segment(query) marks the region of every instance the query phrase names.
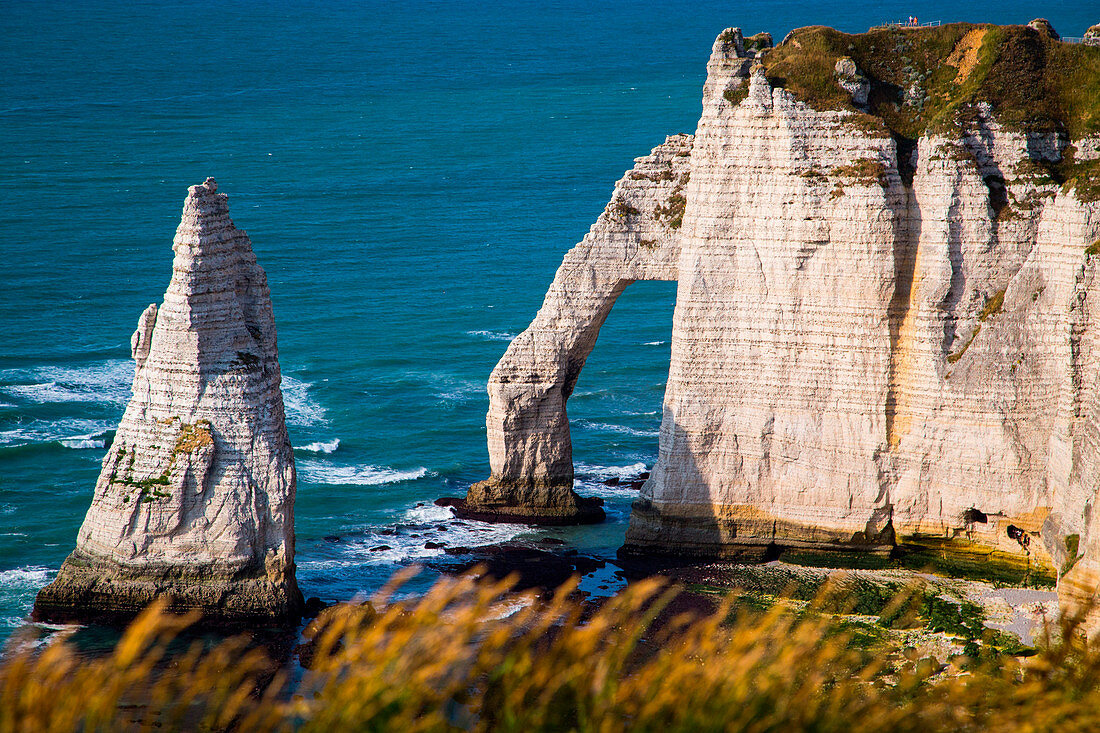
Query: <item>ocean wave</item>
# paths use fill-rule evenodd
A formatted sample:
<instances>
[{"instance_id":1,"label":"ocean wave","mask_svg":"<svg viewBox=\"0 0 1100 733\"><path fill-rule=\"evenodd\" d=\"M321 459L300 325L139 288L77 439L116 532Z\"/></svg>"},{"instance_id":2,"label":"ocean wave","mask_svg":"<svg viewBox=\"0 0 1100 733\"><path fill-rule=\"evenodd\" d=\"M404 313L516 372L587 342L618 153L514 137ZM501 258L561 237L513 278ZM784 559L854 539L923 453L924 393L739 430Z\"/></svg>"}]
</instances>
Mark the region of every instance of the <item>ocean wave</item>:
<instances>
[{"instance_id":1,"label":"ocean wave","mask_svg":"<svg viewBox=\"0 0 1100 733\"><path fill-rule=\"evenodd\" d=\"M55 421L34 421L11 429L0 431L0 447L17 447L31 444L57 442L71 448L105 447L106 432L114 427L112 423L104 420L95 420L66 418ZM103 444L96 446L79 444L86 440L96 440ZM70 445L68 440L77 444Z\"/></svg>"},{"instance_id":2,"label":"ocean wave","mask_svg":"<svg viewBox=\"0 0 1100 733\"><path fill-rule=\"evenodd\" d=\"M468 381L464 382L457 380L447 380L441 385L442 389L436 391L437 396L441 399L448 402L460 402L465 401L473 397L485 394L485 386L483 382Z\"/></svg>"},{"instance_id":3,"label":"ocean wave","mask_svg":"<svg viewBox=\"0 0 1100 733\"><path fill-rule=\"evenodd\" d=\"M638 462L633 464L621 466L602 466L579 463L575 466L574 490L585 496L594 496L609 499L632 501L639 495L636 485L631 479L637 479L648 470L647 463ZM620 483L609 485L604 482L610 479L619 479ZM609 514L618 516L613 507L605 506Z\"/></svg>"},{"instance_id":4,"label":"ocean wave","mask_svg":"<svg viewBox=\"0 0 1100 733\"><path fill-rule=\"evenodd\" d=\"M611 486L598 481L575 479L573 489L580 495L586 497L595 497L626 502L631 502L639 497L639 489L629 483L625 483ZM627 516L616 510L615 504L605 504L604 508L609 517L615 518Z\"/></svg>"},{"instance_id":5,"label":"ocean wave","mask_svg":"<svg viewBox=\"0 0 1100 733\"><path fill-rule=\"evenodd\" d=\"M130 399L134 364L128 360L115 359L79 367L45 366L23 369L6 370L0 373L0 390L9 396L16 397L32 403L41 404L76 402L89 402L125 406Z\"/></svg>"},{"instance_id":6,"label":"ocean wave","mask_svg":"<svg viewBox=\"0 0 1100 733\"><path fill-rule=\"evenodd\" d=\"M668 344L668 341L654 341L652 342L644 342L643 345L652 346L656 346Z\"/></svg>"},{"instance_id":7,"label":"ocean wave","mask_svg":"<svg viewBox=\"0 0 1100 733\"><path fill-rule=\"evenodd\" d=\"M289 423L305 426L315 425L325 420L325 409L313 400L309 393L311 386L308 382L283 374L281 384L286 418Z\"/></svg>"},{"instance_id":8,"label":"ocean wave","mask_svg":"<svg viewBox=\"0 0 1100 733\"><path fill-rule=\"evenodd\" d=\"M0 626L15 629L25 624L26 615L30 612L38 590L50 581L55 572L45 567L33 565L0 571L0 606L10 612L15 611L11 616L0 617Z\"/></svg>"},{"instance_id":9,"label":"ocean wave","mask_svg":"<svg viewBox=\"0 0 1100 733\"><path fill-rule=\"evenodd\" d=\"M103 432L100 432L63 438L58 441L65 447L73 449L102 449L106 447L107 435Z\"/></svg>"},{"instance_id":10,"label":"ocean wave","mask_svg":"<svg viewBox=\"0 0 1100 733\"><path fill-rule=\"evenodd\" d=\"M330 454L336 451L340 443L340 439L336 438L330 441L320 441L311 443L301 446L294 448L299 451L326 454Z\"/></svg>"},{"instance_id":11,"label":"ocean wave","mask_svg":"<svg viewBox=\"0 0 1100 733\"><path fill-rule=\"evenodd\" d=\"M480 337L490 341L511 341L515 338L517 334L506 332L483 330L475 330L471 331L467 331L467 335Z\"/></svg>"},{"instance_id":12,"label":"ocean wave","mask_svg":"<svg viewBox=\"0 0 1100 733\"><path fill-rule=\"evenodd\" d=\"M35 594L55 575L53 570L35 565L30 565L25 567L8 570L0 570L0 608L17 612L0 620L0 624L13 628L23 625L26 615L34 604Z\"/></svg>"},{"instance_id":13,"label":"ocean wave","mask_svg":"<svg viewBox=\"0 0 1100 733\"><path fill-rule=\"evenodd\" d=\"M0 595L10 596L28 592L35 592L48 582L53 571L48 568L40 566L27 566L18 568L0 571Z\"/></svg>"},{"instance_id":14,"label":"ocean wave","mask_svg":"<svg viewBox=\"0 0 1100 733\"><path fill-rule=\"evenodd\" d=\"M310 482L338 485L377 485L402 482L421 478L430 474L425 467L404 470L366 465L354 466L343 466L333 465L326 461L306 459L297 462L298 474Z\"/></svg>"},{"instance_id":15,"label":"ocean wave","mask_svg":"<svg viewBox=\"0 0 1100 733\"><path fill-rule=\"evenodd\" d=\"M640 437L659 437L659 431L658 429L643 430L607 423L595 422L581 419L574 422L577 426L599 431L612 432Z\"/></svg>"},{"instance_id":16,"label":"ocean wave","mask_svg":"<svg viewBox=\"0 0 1100 733\"><path fill-rule=\"evenodd\" d=\"M449 521L454 518L453 512L447 507L440 506L434 504L425 504L408 509L402 515L402 521L412 523L428 523Z\"/></svg>"},{"instance_id":17,"label":"ocean wave","mask_svg":"<svg viewBox=\"0 0 1100 733\"><path fill-rule=\"evenodd\" d=\"M591 465L583 463L576 463L575 472L579 475L598 480L606 480L612 478L626 479L636 477L648 470L647 463L638 462L633 464L622 466L607 466Z\"/></svg>"}]
</instances>

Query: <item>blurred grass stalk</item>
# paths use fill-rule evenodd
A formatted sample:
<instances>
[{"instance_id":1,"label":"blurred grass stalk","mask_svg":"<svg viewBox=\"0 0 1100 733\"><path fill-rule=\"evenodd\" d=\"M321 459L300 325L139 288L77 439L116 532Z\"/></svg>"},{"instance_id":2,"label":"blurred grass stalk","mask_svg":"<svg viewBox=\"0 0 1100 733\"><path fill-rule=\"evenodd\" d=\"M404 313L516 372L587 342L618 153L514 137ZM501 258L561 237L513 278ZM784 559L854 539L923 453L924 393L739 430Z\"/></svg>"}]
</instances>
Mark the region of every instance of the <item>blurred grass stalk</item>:
<instances>
[{"instance_id":1,"label":"blurred grass stalk","mask_svg":"<svg viewBox=\"0 0 1100 733\"><path fill-rule=\"evenodd\" d=\"M512 583L461 578L440 580L426 595L412 600L391 600L406 576L399 575L369 604L342 604L326 610L307 629L306 673L292 680L241 637L207 648L197 641L184 653L169 652L169 646L197 617L165 614L163 604L154 604L132 623L111 655L86 660L64 642L11 653L0 666L0 732L153 730L328 731L710 731L844 731L1015 730L1100 730L1100 652L1077 633L1079 617L1063 619L1059 628L1047 628L1036 654L1025 658L1002 655L937 664L898 664L898 647L856 645L833 616L835 597L812 613L794 612L782 602L765 611L737 606L732 593L714 615L674 614L669 605L679 591L656 579L636 583L595 609L570 599L575 584L562 587L549 602L509 591ZM914 603L904 595L895 600L895 610Z\"/></svg>"}]
</instances>

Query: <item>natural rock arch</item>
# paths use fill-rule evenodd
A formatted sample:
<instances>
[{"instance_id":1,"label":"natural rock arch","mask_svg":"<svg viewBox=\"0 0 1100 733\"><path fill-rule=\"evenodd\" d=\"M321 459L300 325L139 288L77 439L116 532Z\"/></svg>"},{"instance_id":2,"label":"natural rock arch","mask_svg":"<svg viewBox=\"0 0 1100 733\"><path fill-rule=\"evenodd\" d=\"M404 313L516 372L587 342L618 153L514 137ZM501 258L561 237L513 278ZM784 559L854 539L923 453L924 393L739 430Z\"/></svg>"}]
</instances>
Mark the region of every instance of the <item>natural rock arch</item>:
<instances>
[{"instance_id":1,"label":"natural rock arch","mask_svg":"<svg viewBox=\"0 0 1100 733\"><path fill-rule=\"evenodd\" d=\"M854 36L818 27L800 29L756 65L735 28L723 33L714 44L689 166L667 175L686 184L682 190L645 181L646 207L634 204L630 172L588 237L566 257L536 321L511 347L491 377L488 434L493 476L472 488L466 507L510 517L584 518L584 509L571 489L572 463L565 404L607 311L636 270L659 267L678 284L658 459L633 509L624 550L718 557L782 546L932 552L1057 580L1063 602L1078 607L1100 597L1100 528L1095 517L1100 354L1094 303L1100 291L1100 208L1095 169L1100 139L1084 121L1093 107L1048 105L1066 117L1048 120L1063 133L1021 127L1013 111L985 101L998 76L974 77L981 94L953 89L959 115L897 126L889 75L874 44L952 40L956 48L935 64L955 65L981 27L956 24L939 30L879 31ZM1057 88L1057 69L1043 60L1079 51L1029 27L1009 26L998 74L1021 53L1035 51L1037 90ZM814 97L822 47L838 78L826 99ZM639 258L640 228L662 228L669 238ZM878 92L865 99L862 81L865 76ZM919 109L915 85L904 103Z\"/></svg>"},{"instance_id":2,"label":"natural rock arch","mask_svg":"<svg viewBox=\"0 0 1100 733\"><path fill-rule=\"evenodd\" d=\"M604 516L597 502L580 498L572 489L574 474L566 404L601 328L618 296L635 280L676 280L679 251L679 231L686 202L682 193L688 182L692 135L674 135L637 162L617 184L610 202L584 239L566 255L532 324L513 341L490 376L487 433L492 477L471 487L465 502L458 503L459 514L545 523L597 521Z\"/></svg>"}]
</instances>

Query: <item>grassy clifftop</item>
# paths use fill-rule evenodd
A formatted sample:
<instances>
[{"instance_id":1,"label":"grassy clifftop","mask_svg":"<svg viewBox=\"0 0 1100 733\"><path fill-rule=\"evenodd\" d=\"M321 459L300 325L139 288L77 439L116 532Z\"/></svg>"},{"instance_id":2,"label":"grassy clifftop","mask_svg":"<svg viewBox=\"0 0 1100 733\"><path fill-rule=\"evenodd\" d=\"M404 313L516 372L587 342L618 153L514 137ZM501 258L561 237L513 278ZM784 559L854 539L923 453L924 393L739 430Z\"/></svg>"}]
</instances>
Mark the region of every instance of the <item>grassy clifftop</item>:
<instances>
[{"instance_id":1,"label":"grassy clifftop","mask_svg":"<svg viewBox=\"0 0 1100 733\"><path fill-rule=\"evenodd\" d=\"M795 30L764 58L766 73L773 86L783 86L816 109L856 109L849 94L837 82L834 72L838 59L850 57L871 84L867 110L892 133L913 139L927 132L947 131L973 114L976 103L990 103L996 118L1008 128L1031 132L1065 131L1074 140L1100 133L1100 47L1065 43L1029 26L1004 26L958 23L930 28L887 28L851 35L818 25Z\"/></svg>"}]
</instances>

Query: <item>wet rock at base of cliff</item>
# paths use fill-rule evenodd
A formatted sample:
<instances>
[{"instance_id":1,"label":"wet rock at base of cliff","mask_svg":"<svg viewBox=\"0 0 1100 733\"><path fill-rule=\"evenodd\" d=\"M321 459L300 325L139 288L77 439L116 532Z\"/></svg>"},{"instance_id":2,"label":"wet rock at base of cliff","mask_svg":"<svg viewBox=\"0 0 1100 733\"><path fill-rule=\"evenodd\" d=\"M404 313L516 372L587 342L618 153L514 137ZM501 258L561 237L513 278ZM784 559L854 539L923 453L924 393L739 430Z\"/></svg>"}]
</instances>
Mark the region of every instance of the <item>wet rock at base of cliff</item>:
<instances>
[{"instance_id":1,"label":"wet rock at base of cliff","mask_svg":"<svg viewBox=\"0 0 1100 733\"><path fill-rule=\"evenodd\" d=\"M514 590L537 590L542 597L552 596L555 590L575 576L583 576L605 567L607 561L579 553L575 550L549 550L519 541L486 546L446 548L445 553L455 560L431 563L434 569L450 574L463 574L474 572L480 576L500 580L514 575L516 580Z\"/></svg>"}]
</instances>

